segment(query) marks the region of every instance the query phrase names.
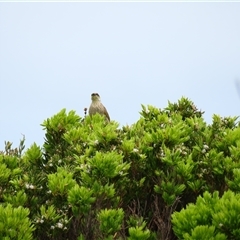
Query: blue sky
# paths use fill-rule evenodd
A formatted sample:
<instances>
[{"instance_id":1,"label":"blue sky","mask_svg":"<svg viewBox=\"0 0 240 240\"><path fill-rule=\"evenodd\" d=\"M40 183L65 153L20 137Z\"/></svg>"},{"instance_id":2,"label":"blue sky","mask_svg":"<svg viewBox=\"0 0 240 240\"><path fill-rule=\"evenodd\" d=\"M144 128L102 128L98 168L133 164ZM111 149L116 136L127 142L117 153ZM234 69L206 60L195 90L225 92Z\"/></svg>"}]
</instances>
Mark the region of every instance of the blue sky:
<instances>
[{"instance_id":1,"label":"blue sky","mask_svg":"<svg viewBox=\"0 0 240 240\"><path fill-rule=\"evenodd\" d=\"M142 3L0 3L0 96L1 108L0 131L0 150L3 149L5 140L13 142L13 146L18 146L20 138L25 135L27 148L34 142L41 146L43 142L44 132L40 124L46 119L52 116L64 108L75 111L82 117L84 107L89 107L91 92L98 92L112 119L123 125L135 123L140 117L141 104L151 105L161 108L167 107L168 100L174 103L183 96L190 98L200 110L205 111L204 117L207 122L211 124L212 115L231 116L240 115L240 99L235 84L236 79L240 79L240 3Z\"/></svg>"}]
</instances>

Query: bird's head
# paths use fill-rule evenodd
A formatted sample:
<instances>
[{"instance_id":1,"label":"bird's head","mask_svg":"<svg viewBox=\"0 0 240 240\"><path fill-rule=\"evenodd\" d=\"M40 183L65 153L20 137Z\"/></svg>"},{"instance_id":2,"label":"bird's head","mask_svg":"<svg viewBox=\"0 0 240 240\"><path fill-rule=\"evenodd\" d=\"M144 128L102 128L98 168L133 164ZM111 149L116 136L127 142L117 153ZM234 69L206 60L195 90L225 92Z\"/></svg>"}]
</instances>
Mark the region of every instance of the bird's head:
<instances>
[{"instance_id":1,"label":"bird's head","mask_svg":"<svg viewBox=\"0 0 240 240\"><path fill-rule=\"evenodd\" d=\"M100 95L97 93L92 93L91 96L92 101L100 101Z\"/></svg>"}]
</instances>

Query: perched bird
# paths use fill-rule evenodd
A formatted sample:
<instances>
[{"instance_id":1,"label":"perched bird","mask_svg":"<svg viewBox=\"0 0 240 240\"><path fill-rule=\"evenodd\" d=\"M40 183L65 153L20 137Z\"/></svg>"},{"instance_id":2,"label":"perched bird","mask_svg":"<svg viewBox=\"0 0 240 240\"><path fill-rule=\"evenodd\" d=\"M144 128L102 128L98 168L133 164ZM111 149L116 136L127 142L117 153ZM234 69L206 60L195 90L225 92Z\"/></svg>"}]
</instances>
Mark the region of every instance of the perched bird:
<instances>
[{"instance_id":1,"label":"perched bird","mask_svg":"<svg viewBox=\"0 0 240 240\"><path fill-rule=\"evenodd\" d=\"M95 114L98 113L105 116L108 121L110 121L110 118L108 113L106 109L102 103L101 104L100 95L97 93L93 93L92 92L91 97L92 102L89 108L89 114L90 116Z\"/></svg>"}]
</instances>

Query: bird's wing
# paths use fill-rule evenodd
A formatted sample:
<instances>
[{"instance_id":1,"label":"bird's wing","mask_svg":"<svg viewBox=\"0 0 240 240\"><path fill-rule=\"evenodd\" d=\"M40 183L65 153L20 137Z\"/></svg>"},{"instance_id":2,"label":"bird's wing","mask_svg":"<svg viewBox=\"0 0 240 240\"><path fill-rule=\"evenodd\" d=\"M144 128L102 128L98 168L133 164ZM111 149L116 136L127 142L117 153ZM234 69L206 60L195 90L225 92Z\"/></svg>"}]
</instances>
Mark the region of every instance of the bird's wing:
<instances>
[{"instance_id":1,"label":"bird's wing","mask_svg":"<svg viewBox=\"0 0 240 240\"><path fill-rule=\"evenodd\" d=\"M110 121L110 117L105 107L104 108L104 113L108 120Z\"/></svg>"}]
</instances>

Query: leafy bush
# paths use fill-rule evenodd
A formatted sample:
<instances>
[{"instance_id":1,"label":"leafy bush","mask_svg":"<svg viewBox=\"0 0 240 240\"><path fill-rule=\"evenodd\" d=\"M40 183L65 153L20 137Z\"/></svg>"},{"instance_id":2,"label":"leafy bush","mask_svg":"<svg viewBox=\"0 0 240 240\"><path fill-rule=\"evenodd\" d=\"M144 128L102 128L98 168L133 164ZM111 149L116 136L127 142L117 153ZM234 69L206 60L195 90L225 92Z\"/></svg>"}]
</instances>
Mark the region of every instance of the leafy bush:
<instances>
[{"instance_id":1,"label":"leafy bush","mask_svg":"<svg viewBox=\"0 0 240 240\"><path fill-rule=\"evenodd\" d=\"M201 198L201 196L197 198L196 204L189 204L186 209L173 213L172 217L173 229L176 235L181 239L236 239L234 240L240 239L240 222L239 218L240 210L240 194L235 194L230 190L225 192L221 198L219 198L219 193L215 191L211 197L211 193L205 192Z\"/></svg>"},{"instance_id":2,"label":"leafy bush","mask_svg":"<svg viewBox=\"0 0 240 240\"><path fill-rule=\"evenodd\" d=\"M33 224L32 226L31 222L28 217L29 213L29 210L22 207L15 208L10 204L5 205L7 206L0 205L0 239L7 240L9 239L14 240L28 240L32 239L32 233L34 229Z\"/></svg>"},{"instance_id":3,"label":"leafy bush","mask_svg":"<svg viewBox=\"0 0 240 240\"><path fill-rule=\"evenodd\" d=\"M13 149L11 143L6 142L5 150L0 153L0 206L4 208L20 209L27 213L22 220L28 224L15 223L27 235L23 235L22 239L69 239L87 240L98 239L162 239L167 240L179 238L184 239L232 239L238 235L237 205L240 179L240 128L235 117L222 118L214 114L212 124L208 125L203 118L203 112L197 109L191 101L186 98L182 98L176 103L169 103L166 109L161 109L151 106L142 106L141 117L134 125L120 127L117 122L113 121L106 123L101 115L88 116L81 118L73 110L67 113L65 109L44 121L42 125L45 131L45 141L42 148L34 144L23 153L24 145L24 138L20 143L19 148ZM228 205L217 213L217 207L229 200L234 207L231 213L227 216ZM202 204L199 209L190 204L196 202L196 206L201 203L201 195L208 200L208 204ZM10 233L6 232L6 239L12 239ZM217 222L224 217L229 220ZM180 210L187 206L186 210Z\"/></svg>"}]
</instances>

